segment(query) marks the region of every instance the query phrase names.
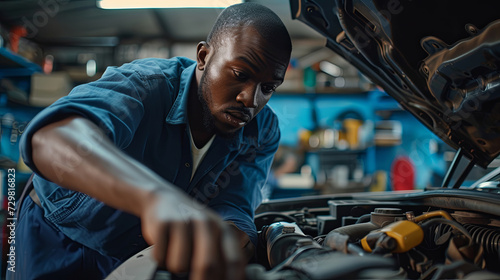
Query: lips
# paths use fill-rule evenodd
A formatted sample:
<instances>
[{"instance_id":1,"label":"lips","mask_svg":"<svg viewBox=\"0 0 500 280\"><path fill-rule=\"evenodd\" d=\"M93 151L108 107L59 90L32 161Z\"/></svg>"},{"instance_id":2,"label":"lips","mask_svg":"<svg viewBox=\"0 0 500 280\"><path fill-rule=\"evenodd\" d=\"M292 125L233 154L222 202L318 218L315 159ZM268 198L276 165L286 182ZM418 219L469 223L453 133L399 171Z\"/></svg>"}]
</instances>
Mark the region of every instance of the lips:
<instances>
[{"instance_id":1,"label":"lips","mask_svg":"<svg viewBox=\"0 0 500 280\"><path fill-rule=\"evenodd\" d=\"M226 117L230 123L234 126L239 127L245 125L251 119L250 115L246 113L239 110L228 110L224 113L226 113Z\"/></svg>"},{"instance_id":2,"label":"lips","mask_svg":"<svg viewBox=\"0 0 500 280\"><path fill-rule=\"evenodd\" d=\"M241 111L235 110L228 110L227 113L236 118L242 121L243 122L247 122L251 119L250 118L249 114L246 113Z\"/></svg>"}]
</instances>

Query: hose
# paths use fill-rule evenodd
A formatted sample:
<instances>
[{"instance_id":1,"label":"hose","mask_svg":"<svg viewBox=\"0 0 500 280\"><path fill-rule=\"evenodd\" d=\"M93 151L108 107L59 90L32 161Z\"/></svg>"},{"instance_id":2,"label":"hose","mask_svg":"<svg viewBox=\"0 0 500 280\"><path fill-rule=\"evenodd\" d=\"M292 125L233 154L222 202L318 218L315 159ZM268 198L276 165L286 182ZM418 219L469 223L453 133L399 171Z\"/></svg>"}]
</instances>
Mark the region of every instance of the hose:
<instances>
[{"instance_id":1,"label":"hose","mask_svg":"<svg viewBox=\"0 0 500 280\"><path fill-rule=\"evenodd\" d=\"M435 217L440 216L448 220L453 220L451 216L445 211L441 210L436 210L438 211L434 211L427 213L423 214L414 218L414 222L418 223L418 222L431 218Z\"/></svg>"}]
</instances>

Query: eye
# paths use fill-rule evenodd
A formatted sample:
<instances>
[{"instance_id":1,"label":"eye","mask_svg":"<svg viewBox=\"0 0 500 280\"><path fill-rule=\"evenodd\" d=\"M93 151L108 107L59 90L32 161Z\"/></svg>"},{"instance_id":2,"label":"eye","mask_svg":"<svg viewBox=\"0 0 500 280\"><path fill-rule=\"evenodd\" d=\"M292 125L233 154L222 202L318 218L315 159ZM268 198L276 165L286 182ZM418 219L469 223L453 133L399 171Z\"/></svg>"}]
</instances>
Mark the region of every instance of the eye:
<instances>
[{"instance_id":1,"label":"eye","mask_svg":"<svg viewBox=\"0 0 500 280\"><path fill-rule=\"evenodd\" d=\"M269 94L273 93L276 89L277 87L273 85L263 85L261 88L263 93L265 94Z\"/></svg>"},{"instance_id":2,"label":"eye","mask_svg":"<svg viewBox=\"0 0 500 280\"><path fill-rule=\"evenodd\" d=\"M248 76L244 73L240 71L236 70L233 70L234 76L235 76L237 80L242 81L244 81L248 79Z\"/></svg>"}]
</instances>

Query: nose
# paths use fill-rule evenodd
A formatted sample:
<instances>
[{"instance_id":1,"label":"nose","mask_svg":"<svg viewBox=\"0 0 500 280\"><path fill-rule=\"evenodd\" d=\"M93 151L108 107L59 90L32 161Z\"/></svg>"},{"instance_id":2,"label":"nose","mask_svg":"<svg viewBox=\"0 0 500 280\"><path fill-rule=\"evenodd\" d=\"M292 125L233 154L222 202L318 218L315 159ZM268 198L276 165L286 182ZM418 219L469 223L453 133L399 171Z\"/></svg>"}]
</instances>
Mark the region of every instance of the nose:
<instances>
[{"instance_id":1,"label":"nose","mask_svg":"<svg viewBox=\"0 0 500 280\"><path fill-rule=\"evenodd\" d=\"M237 95L236 100L237 102L242 103L245 107L250 108L257 108L258 104L257 100L258 98L259 90L259 86L257 85L255 86L249 86L244 89Z\"/></svg>"}]
</instances>

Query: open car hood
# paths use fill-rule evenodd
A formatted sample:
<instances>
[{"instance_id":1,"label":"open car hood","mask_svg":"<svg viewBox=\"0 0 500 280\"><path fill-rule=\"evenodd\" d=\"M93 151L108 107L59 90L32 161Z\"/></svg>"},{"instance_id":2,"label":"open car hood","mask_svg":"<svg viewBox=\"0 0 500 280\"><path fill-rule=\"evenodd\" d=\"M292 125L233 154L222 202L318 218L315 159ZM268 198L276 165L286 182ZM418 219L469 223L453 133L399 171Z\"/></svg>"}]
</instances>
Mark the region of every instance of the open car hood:
<instances>
[{"instance_id":1,"label":"open car hood","mask_svg":"<svg viewBox=\"0 0 500 280\"><path fill-rule=\"evenodd\" d=\"M494 1L475 1L467 4L450 0L443 1L381 0L290 0L292 16L310 26L327 38L327 46L352 64L399 102L403 108L410 112L445 142L467 157L474 163L484 168L500 154L500 75L500 17Z\"/></svg>"}]
</instances>

